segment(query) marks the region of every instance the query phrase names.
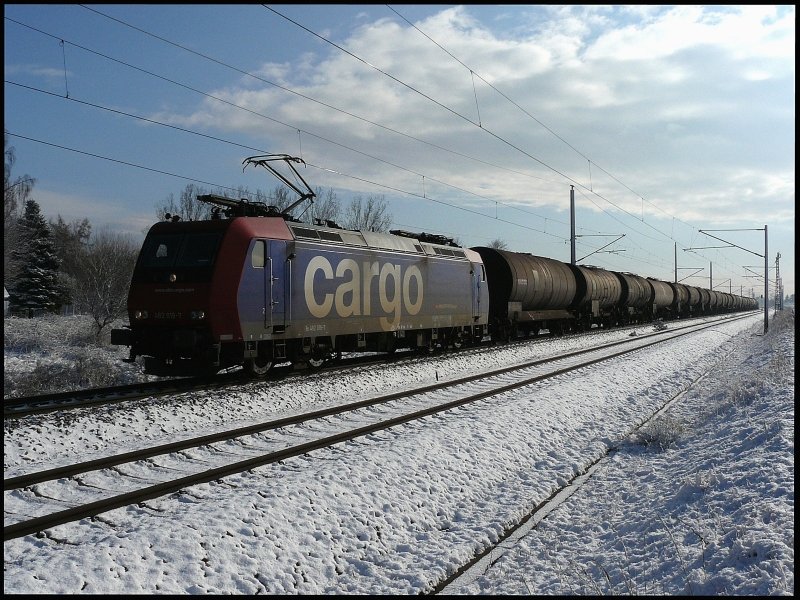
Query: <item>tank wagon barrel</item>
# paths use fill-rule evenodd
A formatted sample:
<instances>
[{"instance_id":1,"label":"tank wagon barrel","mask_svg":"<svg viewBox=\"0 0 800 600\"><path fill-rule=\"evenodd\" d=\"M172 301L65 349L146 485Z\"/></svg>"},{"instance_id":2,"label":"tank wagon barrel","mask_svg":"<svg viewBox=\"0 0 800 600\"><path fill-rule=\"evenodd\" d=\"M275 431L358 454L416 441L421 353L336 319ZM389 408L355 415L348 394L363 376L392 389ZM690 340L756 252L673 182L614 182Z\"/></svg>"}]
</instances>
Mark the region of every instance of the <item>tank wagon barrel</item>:
<instances>
[{"instance_id":1,"label":"tank wagon barrel","mask_svg":"<svg viewBox=\"0 0 800 600\"><path fill-rule=\"evenodd\" d=\"M475 247L475 251L480 255L486 270L489 293L489 314L495 327L510 329L519 328L536 332L552 323L572 318L567 309L573 302L576 292L576 278L567 264L549 258L485 247Z\"/></svg>"},{"instance_id":2,"label":"tank wagon barrel","mask_svg":"<svg viewBox=\"0 0 800 600\"><path fill-rule=\"evenodd\" d=\"M622 321L626 323L633 322L638 322L649 317L653 299L654 291L652 286L648 283L646 279L635 274L619 272L612 272L620 281L622 294L620 299L621 307L621 315Z\"/></svg>"},{"instance_id":3,"label":"tank wagon barrel","mask_svg":"<svg viewBox=\"0 0 800 600\"><path fill-rule=\"evenodd\" d=\"M662 317L670 314L675 301L675 289L667 283L653 278L646 278L653 289L653 300L652 313L654 317Z\"/></svg>"},{"instance_id":4,"label":"tank wagon barrel","mask_svg":"<svg viewBox=\"0 0 800 600\"><path fill-rule=\"evenodd\" d=\"M620 280L622 291L621 302L626 306L641 309L652 303L653 289L643 277L629 273L613 272Z\"/></svg>"},{"instance_id":5,"label":"tank wagon barrel","mask_svg":"<svg viewBox=\"0 0 800 600\"><path fill-rule=\"evenodd\" d=\"M593 323L610 325L622 296L622 284L617 276L612 272L597 267L569 265L575 275L577 287L576 295L572 307L578 314L578 318L583 328L589 328Z\"/></svg>"},{"instance_id":6,"label":"tank wagon barrel","mask_svg":"<svg viewBox=\"0 0 800 600\"><path fill-rule=\"evenodd\" d=\"M687 284L686 289L688 290L689 296L687 303L687 314L692 314L701 312L700 308L701 302L701 296L700 292L698 288L694 286L688 286Z\"/></svg>"},{"instance_id":7,"label":"tank wagon barrel","mask_svg":"<svg viewBox=\"0 0 800 600\"><path fill-rule=\"evenodd\" d=\"M707 313L710 309L710 291L704 288L698 288L697 289L700 295L700 300L699 304L701 313Z\"/></svg>"},{"instance_id":8,"label":"tank wagon barrel","mask_svg":"<svg viewBox=\"0 0 800 600\"><path fill-rule=\"evenodd\" d=\"M689 293L686 286L680 283L670 282L664 282L668 285L673 288L674 292L673 302L671 308L674 315L678 315L682 313L689 300Z\"/></svg>"}]
</instances>

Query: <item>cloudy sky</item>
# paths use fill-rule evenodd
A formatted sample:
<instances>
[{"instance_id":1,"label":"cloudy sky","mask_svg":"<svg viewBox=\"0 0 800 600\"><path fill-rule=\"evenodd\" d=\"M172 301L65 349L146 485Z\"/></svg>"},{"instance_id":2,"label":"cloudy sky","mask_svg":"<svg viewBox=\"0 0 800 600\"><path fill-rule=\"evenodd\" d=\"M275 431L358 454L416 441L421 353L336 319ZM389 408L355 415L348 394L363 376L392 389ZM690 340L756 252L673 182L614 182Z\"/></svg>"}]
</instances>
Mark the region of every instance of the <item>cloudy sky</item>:
<instances>
[{"instance_id":1,"label":"cloudy sky","mask_svg":"<svg viewBox=\"0 0 800 600\"><path fill-rule=\"evenodd\" d=\"M35 197L47 216L80 219L138 236L155 220L155 207L193 183L208 190L243 187L272 191L278 183L267 171L241 167L244 157L274 153L303 157L301 173L312 187L332 188L344 204L356 196L383 195L393 218L392 228L446 234L471 247L503 239L510 249L570 261L570 190L574 187L578 262L670 280L677 278L690 284L750 295L763 293L765 225L768 229L770 278L774 284L777 252L785 293L794 293L795 7L724 6L252 5L5 5L4 12L4 126L17 159L12 175L36 178Z\"/></svg>"}]
</instances>

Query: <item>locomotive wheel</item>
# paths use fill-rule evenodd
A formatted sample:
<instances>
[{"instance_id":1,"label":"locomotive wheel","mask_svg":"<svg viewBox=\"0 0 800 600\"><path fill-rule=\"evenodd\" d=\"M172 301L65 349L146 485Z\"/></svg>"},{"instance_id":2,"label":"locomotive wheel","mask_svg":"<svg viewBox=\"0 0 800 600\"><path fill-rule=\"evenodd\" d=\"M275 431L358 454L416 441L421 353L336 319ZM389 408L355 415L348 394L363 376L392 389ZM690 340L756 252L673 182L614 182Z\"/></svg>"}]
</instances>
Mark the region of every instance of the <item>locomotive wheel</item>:
<instances>
[{"instance_id":1,"label":"locomotive wheel","mask_svg":"<svg viewBox=\"0 0 800 600\"><path fill-rule=\"evenodd\" d=\"M331 354L321 347L316 346L312 350L311 354L305 358L310 369L317 369L323 366L324 363L330 358L331 358Z\"/></svg>"},{"instance_id":2,"label":"locomotive wheel","mask_svg":"<svg viewBox=\"0 0 800 600\"><path fill-rule=\"evenodd\" d=\"M245 361L245 369L250 376L257 378L264 377L269 372L273 365L273 361L261 358L252 358Z\"/></svg>"}]
</instances>

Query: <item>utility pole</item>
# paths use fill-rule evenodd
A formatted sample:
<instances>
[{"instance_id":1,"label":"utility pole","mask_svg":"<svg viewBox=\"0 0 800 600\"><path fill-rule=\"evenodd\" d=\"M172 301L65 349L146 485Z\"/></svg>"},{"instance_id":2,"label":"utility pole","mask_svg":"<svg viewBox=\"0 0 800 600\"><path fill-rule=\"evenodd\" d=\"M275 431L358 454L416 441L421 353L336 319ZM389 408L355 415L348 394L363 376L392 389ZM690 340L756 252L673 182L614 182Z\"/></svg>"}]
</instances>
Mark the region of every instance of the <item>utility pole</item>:
<instances>
[{"instance_id":1,"label":"utility pole","mask_svg":"<svg viewBox=\"0 0 800 600\"><path fill-rule=\"evenodd\" d=\"M571 234L570 238L571 246L571 265L576 265L576 238L580 236L575 235L575 214L574 191L574 186L571 185L570 196L570 220ZM613 251L604 251L605 248L625 237L625 233L616 237L616 239L595 251L579 259L582 261L589 256L600 252L613 253L626 251L624 249ZM615 234L597 234L592 237L614 237ZM583 235L582 235L579 237L588 237Z\"/></svg>"},{"instance_id":2,"label":"utility pole","mask_svg":"<svg viewBox=\"0 0 800 600\"><path fill-rule=\"evenodd\" d=\"M570 196L570 204L571 226L571 234L570 238L571 246L571 265L576 265L576 247L575 224L575 210L574 189L574 185L571 185Z\"/></svg>"},{"instance_id":3,"label":"utility pole","mask_svg":"<svg viewBox=\"0 0 800 600\"><path fill-rule=\"evenodd\" d=\"M768 234L766 223L764 228L765 234L764 266L765 268L764 275L765 282L764 301L764 334L766 334L768 330L768 291L769 287L768 278Z\"/></svg>"},{"instance_id":4,"label":"utility pole","mask_svg":"<svg viewBox=\"0 0 800 600\"><path fill-rule=\"evenodd\" d=\"M776 269L775 292L775 298L774 303L775 309L775 313L779 310L783 310L782 302L783 298L782 289L782 283L780 275L779 266L779 261L781 257L780 251L776 256Z\"/></svg>"},{"instance_id":5,"label":"utility pole","mask_svg":"<svg viewBox=\"0 0 800 600\"><path fill-rule=\"evenodd\" d=\"M674 247L674 282L676 283L678 282L677 273L678 269L677 264L677 242L675 242Z\"/></svg>"}]
</instances>

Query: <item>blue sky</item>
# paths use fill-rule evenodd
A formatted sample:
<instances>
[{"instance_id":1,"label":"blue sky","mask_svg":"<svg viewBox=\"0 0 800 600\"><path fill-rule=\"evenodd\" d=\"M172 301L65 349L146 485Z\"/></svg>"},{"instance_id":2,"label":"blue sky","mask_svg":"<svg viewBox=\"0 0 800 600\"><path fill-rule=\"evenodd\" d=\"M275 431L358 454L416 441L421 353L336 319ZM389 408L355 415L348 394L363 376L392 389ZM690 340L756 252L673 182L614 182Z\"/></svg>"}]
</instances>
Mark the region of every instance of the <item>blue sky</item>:
<instances>
[{"instance_id":1,"label":"blue sky","mask_svg":"<svg viewBox=\"0 0 800 600\"><path fill-rule=\"evenodd\" d=\"M569 261L569 187L575 186L578 257L586 264L673 280L677 245L678 279L696 285L724 290L763 293L763 269L764 225L768 225L770 268L778 251L785 293L794 293L795 7L375 5L6 5L4 9L4 124L17 157L12 176L29 175L37 180L33 195L48 217L89 218L93 224L138 236L156 219L155 207L188 185L273 190L278 182L264 170L241 170L244 157L277 152L302 157L308 165L300 171L312 187L334 188L343 203L358 195L383 194L397 228L446 234L471 247L502 238L511 249ZM735 230L712 233L741 248L707 248L723 244L700 231ZM604 252L593 253L624 234Z\"/></svg>"}]
</instances>

